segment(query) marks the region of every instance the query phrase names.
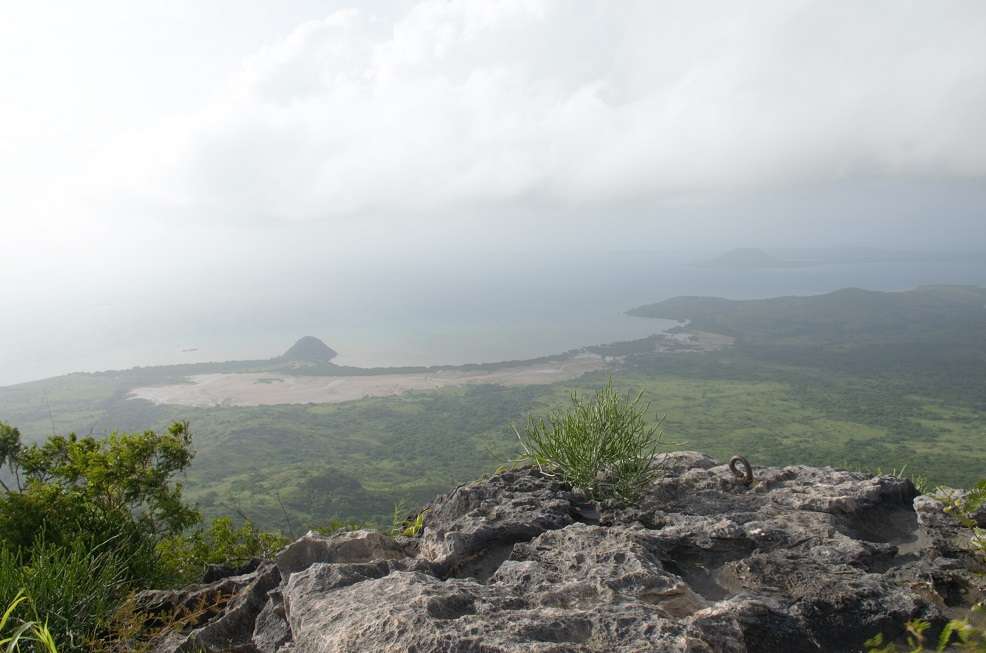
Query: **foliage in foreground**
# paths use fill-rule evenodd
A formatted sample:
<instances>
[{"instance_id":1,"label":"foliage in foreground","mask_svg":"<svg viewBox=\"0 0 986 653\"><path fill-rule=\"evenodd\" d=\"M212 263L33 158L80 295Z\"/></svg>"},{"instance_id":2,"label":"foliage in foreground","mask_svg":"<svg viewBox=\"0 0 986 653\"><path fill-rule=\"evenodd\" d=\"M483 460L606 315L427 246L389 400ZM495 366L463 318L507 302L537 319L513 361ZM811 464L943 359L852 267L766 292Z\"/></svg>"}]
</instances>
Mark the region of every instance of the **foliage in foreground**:
<instances>
[{"instance_id":1,"label":"foliage in foreground","mask_svg":"<svg viewBox=\"0 0 986 653\"><path fill-rule=\"evenodd\" d=\"M927 648L927 638L926 631L932 626L927 620L913 620L906 623L907 635L907 649L902 649L897 644L886 642L882 633L875 636L866 642L868 653L899 653L903 651L910 653L924 653L928 651L961 651L967 653L986 653L986 635L983 630L974 626L966 619L956 619L948 622L941 632L934 649Z\"/></svg>"},{"instance_id":2,"label":"foliage in foreground","mask_svg":"<svg viewBox=\"0 0 986 653\"><path fill-rule=\"evenodd\" d=\"M179 534L199 520L198 512L183 502L181 485L172 479L192 461L191 436L186 423L175 423L165 432L115 433L106 438L53 436L41 444L22 446L19 430L0 421L0 461L8 468L10 483L0 481L4 491L0 496L0 603L10 604L23 593L34 611L44 618L50 633L64 651L88 650L91 639L103 629L119 603L133 590L168 583L169 573L154 550L161 539Z\"/></svg>"},{"instance_id":3,"label":"foliage in foreground","mask_svg":"<svg viewBox=\"0 0 986 653\"><path fill-rule=\"evenodd\" d=\"M175 535L163 539L156 545L162 566L170 572L174 583L182 585L199 581L209 565L223 564L237 566L256 558L270 559L279 550L288 543L288 539L279 533L259 531L248 521L236 527L230 517L221 517L213 520L207 528L199 529L191 533Z\"/></svg>"},{"instance_id":4,"label":"foliage in foreground","mask_svg":"<svg viewBox=\"0 0 986 653\"><path fill-rule=\"evenodd\" d=\"M14 616L20 605L31 600L19 592L6 608L0 619L0 646L8 653L19 653L24 645L28 646L30 650L39 650L49 653L57 653L57 646L46 623L32 620L21 620Z\"/></svg>"},{"instance_id":5,"label":"foliage in foreground","mask_svg":"<svg viewBox=\"0 0 986 653\"><path fill-rule=\"evenodd\" d=\"M5 547L0 549L0 596L5 604L21 598L28 598L27 604L35 613L35 620L44 619L47 626L65 650L85 650L90 639L105 627L127 587L127 566L118 553L107 547L94 551L80 538L65 546L55 545L38 541L28 550L15 552Z\"/></svg>"},{"instance_id":6,"label":"foliage in foreground","mask_svg":"<svg viewBox=\"0 0 986 653\"><path fill-rule=\"evenodd\" d=\"M182 499L182 486L173 477L187 467L193 456L188 423L176 422L165 432L115 433L106 438L52 436L40 445L22 446L18 430L0 421L0 464L7 466L9 483L0 479L4 491L0 496L0 604L9 605L20 599L45 620L45 630L64 652L90 650L97 639L104 639L121 604L136 590L198 581L208 564L240 564L253 557L270 557L285 541L279 535L257 531L249 522L236 528L229 518L216 519L209 527L189 530L200 522L200 514Z\"/></svg>"},{"instance_id":7,"label":"foliage in foreground","mask_svg":"<svg viewBox=\"0 0 986 653\"><path fill-rule=\"evenodd\" d=\"M648 424L646 417L649 405L641 405L643 393L621 395L614 388L611 380L588 401L573 391L570 410L553 410L546 418L531 416L523 433L515 431L527 458L546 474L557 475L595 499L613 498L627 502L634 502L659 473L659 464L655 457L662 440L657 426Z\"/></svg>"},{"instance_id":8,"label":"foliage in foreground","mask_svg":"<svg viewBox=\"0 0 986 653\"><path fill-rule=\"evenodd\" d=\"M192 459L191 438L187 423L175 423L165 432L115 433L104 439L75 436L53 436L41 445L22 446L18 430L0 422L0 458L8 467L15 484L0 496L0 545L22 556L29 555L39 538L51 545L71 548L77 539L94 550L112 550L127 567L126 578L138 583L162 582L161 569L154 552L155 545L161 538L180 533L200 520L197 511L183 502L181 484L173 481L173 476L185 469Z\"/></svg>"}]
</instances>

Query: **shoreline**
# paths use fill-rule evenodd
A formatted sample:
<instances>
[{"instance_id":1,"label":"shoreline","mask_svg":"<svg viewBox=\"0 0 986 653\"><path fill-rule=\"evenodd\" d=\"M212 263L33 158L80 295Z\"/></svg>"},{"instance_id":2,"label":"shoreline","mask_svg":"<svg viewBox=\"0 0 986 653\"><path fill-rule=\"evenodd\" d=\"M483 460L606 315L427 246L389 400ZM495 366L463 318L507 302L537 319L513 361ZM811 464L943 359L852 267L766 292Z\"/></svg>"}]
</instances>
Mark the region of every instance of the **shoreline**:
<instances>
[{"instance_id":1,"label":"shoreline","mask_svg":"<svg viewBox=\"0 0 986 653\"><path fill-rule=\"evenodd\" d=\"M613 368L614 358L588 353L581 353L556 361L504 367L497 370L478 370L472 371L443 369L401 373L350 375L299 375L282 372L252 372L191 375L184 383L138 387L128 392L128 399L141 399L160 404L200 407L343 403L371 397L395 396L414 391L426 391L470 385L491 384L508 386L549 384L577 378L587 373Z\"/></svg>"},{"instance_id":2,"label":"shoreline","mask_svg":"<svg viewBox=\"0 0 986 653\"><path fill-rule=\"evenodd\" d=\"M266 370L221 371L187 375L170 383L143 385L130 389L126 398L146 400L156 404L202 407L340 403L372 397L398 396L408 392L437 390L442 388L486 384L506 386L543 385L572 380L592 372L619 369L626 357L637 354L707 352L733 345L733 338L712 333L678 330L672 333L659 333L642 339L588 347L552 356L522 361L411 369L405 368L343 368L327 364L306 366L302 364Z\"/></svg>"}]
</instances>

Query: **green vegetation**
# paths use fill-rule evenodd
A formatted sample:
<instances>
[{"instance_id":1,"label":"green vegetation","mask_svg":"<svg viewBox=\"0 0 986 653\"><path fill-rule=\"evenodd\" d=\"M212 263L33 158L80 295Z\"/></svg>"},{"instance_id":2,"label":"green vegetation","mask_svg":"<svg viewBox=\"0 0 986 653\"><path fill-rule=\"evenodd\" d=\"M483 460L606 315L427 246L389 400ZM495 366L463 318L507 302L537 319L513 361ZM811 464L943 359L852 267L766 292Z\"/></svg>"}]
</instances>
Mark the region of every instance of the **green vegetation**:
<instances>
[{"instance_id":1,"label":"green vegetation","mask_svg":"<svg viewBox=\"0 0 986 653\"><path fill-rule=\"evenodd\" d=\"M941 631L934 649L927 648L928 631L931 625L927 620L916 620L906 623L907 637L907 648L902 648L893 642L887 642L881 633L866 641L867 653L899 653L903 651L910 653L923 653L927 651L960 651L968 653L983 653L986 649L986 634L980 629L973 626L966 620L950 620Z\"/></svg>"},{"instance_id":2,"label":"green vegetation","mask_svg":"<svg viewBox=\"0 0 986 653\"><path fill-rule=\"evenodd\" d=\"M968 485L978 480L985 461L986 382L986 288L937 286L905 292L885 293L849 289L819 296L740 301L704 298L679 298L633 310L637 315L691 319L690 327L735 336L733 348L704 354L641 355L633 357L629 365L643 377L667 374L711 384L723 382L773 384L775 395L760 407L761 418L745 438L729 438L765 456L763 462L792 462L791 453L799 449L803 462L865 467L905 467L933 484ZM696 433L692 429L682 436L694 443Z\"/></svg>"},{"instance_id":3,"label":"green vegetation","mask_svg":"<svg viewBox=\"0 0 986 653\"><path fill-rule=\"evenodd\" d=\"M631 500L652 475L658 423L679 444L724 459L742 453L756 465L811 464L904 471L930 486L971 486L986 465L986 348L986 290L968 288L927 288L909 293L873 293L851 290L824 296L743 302L687 298L640 309L639 314L692 319L689 327L735 336L735 346L707 352L657 351L658 337L590 348L596 354L622 359L617 372L594 372L565 384L516 386L475 385L334 404L194 408L158 405L126 398L131 388L156 383L175 383L196 372L285 371L280 361L252 361L72 375L0 389L0 415L22 428L0 425L0 599L8 605L22 596L23 623L46 624L63 651L84 650L98 640L144 637L141 616L127 609L134 588L189 582L212 564L237 565L255 557L269 557L285 539L314 527L324 534L370 526L413 537L421 532L426 513L408 511L461 482L472 480L521 455L595 496ZM952 624L949 641L979 641L971 621ZM292 371L309 374L351 373L324 360ZM951 508L961 515L986 495L983 485ZM914 623L912 646L923 646L927 627ZM508 429L533 414L522 434ZM91 437L55 436L53 432L90 432ZM188 422L196 426L194 460ZM111 425L135 432L109 434ZM199 513L213 519L203 526Z\"/></svg>"},{"instance_id":4,"label":"green vegetation","mask_svg":"<svg viewBox=\"0 0 986 653\"><path fill-rule=\"evenodd\" d=\"M134 610L133 592L144 588L198 581L209 565L237 566L258 557L271 558L287 541L282 535L258 531L249 521L236 526L230 517L215 518L208 527L197 526L200 514L184 502L181 485L173 479L193 461L191 433L186 422L175 422L164 432L114 433L105 438L51 435L44 443L24 446L19 430L0 421L0 462L6 464L14 481L0 498L0 600L9 603L8 618L22 602L30 606L36 617L21 621L8 640L11 652L21 646L55 646L56 640L63 651L114 650L147 640L160 618L146 620ZM585 453L580 440L593 444L589 462L594 474L607 474L606 478L591 477L591 492L627 499L636 493L654 474L652 459L657 442L654 429L647 426L639 396L619 396L610 383L587 403L574 396L571 416L555 414L548 420ZM407 503L394 506L392 533L414 538L422 532L427 509L405 517ZM361 525L334 519L327 528L334 531ZM538 462L550 467L555 462L542 455ZM532 428L544 428L545 421L531 420ZM175 614L175 624L190 616Z\"/></svg>"},{"instance_id":5,"label":"green vegetation","mask_svg":"<svg viewBox=\"0 0 986 653\"><path fill-rule=\"evenodd\" d=\"M842 345L853 347L865 344L912 343L926 341L961 343L977 346L981 329L986 323L986 288L967 286L927 286L904 292L881 292L849 288L822 295L737 301L718 298L696 297L681 297L632 309L628 314L643 317L689 320L692 328L733 336L742 344L767 346L773 348L789 345L831 346Z\"/></svg>"},{"instance_id":6,"label":"green vegetation","mask_svg":"<svg viewBox=\"0 0 986 653\"><path fill-rule=\"evenodd\" d=\"M614 498L626 502L635 501L643 490L658 474L655 459L660 437L656 426L649 425L646 417L647 407L640 404L644 393L621 395L615 391L611 381L589 400L582 399L576 392L571 393L571 409L552 411L546 418L531 416L523 434L515 430L528 461L536 465L545 474L559 476L594 499Z\"/></svg>"},{"instance_id":7,"label":"green vegetation","mask_svg":"<svg viewBox=\"0 0 986 653\"><path fill-rule=\"evenodd\" d=\"M19 555L32 550L39 542L67 549L76 540L83 539L90 548L122 553L128 579L156 582L160 571L154 556L154 547L161 538L181 533L198 520L198 513L182 501L182 484L172 482L172 477L186 467L192 459L190 434L186 423L175 423L164 433L148 432L128 434L112 434L106 438L53 436L41 445L22 446L18 429L0 422L0 454L17 482L0 497L0 545Z\"/></svg>"},{"instance_id":8,"label":"green vegetation","mask_svg":"<svg viewBox=\"0 0 986 653\"><path fill-rule=\"evenodd\" d=\"M207 528L199 528L190 533L185 533L169 536L159 541L156 548L162 567L167 570L172 583L182 585L199 582L209 565L228 565L236 567L257 558L270 559L288 543L288 539L278 533L258 531L249 521L236 526L229 516L215 518Z\"/></svg>"},{"instance_id":9,"label":"green vegetation","mask_svg":"<svg viewBox=\"0 0 986 653\"><path fill-rule=\"evenodd\" d=\"M88 643L106 627L113 613L130 587L142 586L146 581L128 578L125 554L108 546L94 548L82 537L61 545L49 544L39 540L27 550L17 551L5 546L0 549L0 603L7 604L23 599L24 604L20 612L30 611L30 619L24 623L43 623L63 651L89 651Z\"/></svg>"},{"instance_id":10,"label":"green vegetation","mask_svg":"<svg viewBox=\"0 0 986 653\"><path fill-rule=\"evenodd\" d=\"M652 402L645 418L653 425L664 416L663 429L671 440L722 459L742 453L756 465L815 464L864 469L906 467L910 476L925 477L930 485L970 486L986 466L986 319L986 290L966 287L931 287L898 294L848 290L812 298L783 298L745 302L696 298L675 299L634 313L692 319L689 327L736 336L736 345L712 352L656 352L655 338L590 348L601 355L623 357L623 365L612 373L615 391L642 390ZM592 393L607 382L608 372L593 373L568 383L539 386L469 386L335 404L195 408L158 405L126 398L131 387L178 382L192 373L287 370L277 361L247 361L71 375L0 389L0 418L20 426L25 442L40 442L54 432L107 433L114 428L126 430L162 429L175 420L188 420L195 427L197 456L184 472L184 496L208 518L235 514L259 527L296 535L312 526L350 523L390 525L393 504L403 498L418 506L458 483L479 477L522 452L509 425L568 406L571 392ZM292 370L302 374L378 373L398 370L354 370L325 363Z\"/></svg>"},{"instance_id":11,"label":"green vegetation","mask_svg":"<svg viewBox=\"0 0 986 653\"><path fill-rule=\"evenodd\" d=\"M0 603L15 608L23 603L35 611L35 619L23 621L9 640L10 651L31 642L43 647L55 640L63 651L89 650L109 632L114 615L132 591L197 580L208 563L235 564L256 556L269 556L285 542L279 536L258 532L248 523L235 528L229 519L214 521L208 529L189 531L201 520L197 511L183 500L182 485L173 479L192 461L191 436L187 423L175 422L164 432L114 433L105 438L53 436L41 444L23 445L18 429L0 421L0 459L7 467L12 482L2 482L4 492L0 498Z\"/></svg>"},{"instance_id":12,"label":"green vegetation","mask_svg":"<svg viewBox=\"0 0 986 653\"><path fill-rule=\"evenodd\" d=\"M18 593L7 607L0 619L0 646L10 653L21 652L23 644L29 644L33 648L37 648L48 653L57 653L57 646L46 623L35 621L21 621L8 632L8 625L16 623L12 619L15 612L22 603L29 602L30 598Z\"/></svg>"},{"instance_id":13,"label":"green vegetation","mask_svg":"<svg viewBox=\"0 0 986 653\"><path fill-rule=\"evenodd\" d=\"M424 520L428 509L426 508L420 512L412 519L408 519L398 526L395 535L401 535L407 537L417 537L422 531L424 527Z\"/></svg>"},{"instance_id":14,"label":"green vegetation","mask_svg":"<svg viewBox=\"0 0 986 653\"><path fill-rule=\"evenodd\" d=\"M182 502L181 486L171 481L172 476L186 467L191 460L190 437L186 424L176 423L165 433L114 434L104 439L53 436L41 445L23 446L18 429L0 422L0 454L13 479L13 485L4 484L4 493L0 500L0 602L11 603L24 592L33 608L45 617L52 633L67 650L80 650L106 623L110 614L128 590L161 582L163 572L154 550L161 537L179 534L197 520L197 513Z\"/></svg>"}]
</instances>

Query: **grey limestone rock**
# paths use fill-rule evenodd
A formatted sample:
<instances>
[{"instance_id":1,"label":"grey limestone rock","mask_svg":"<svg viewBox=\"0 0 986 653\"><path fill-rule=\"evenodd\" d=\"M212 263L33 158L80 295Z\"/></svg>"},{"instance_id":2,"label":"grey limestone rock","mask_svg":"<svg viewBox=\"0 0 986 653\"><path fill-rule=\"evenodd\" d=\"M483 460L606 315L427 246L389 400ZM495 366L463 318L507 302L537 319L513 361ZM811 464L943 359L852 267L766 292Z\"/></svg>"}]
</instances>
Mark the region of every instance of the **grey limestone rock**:
<instances>
[{"instance_id":1,"label":"grey limestone rock","mask_svg":"<svg viewBox=\"0 0 986 653\"><path fill-rule=\"evenodd\" d=\"M192 602L221 589L232 597L224 607L158 644L160 652L192 649L312 653L382 651L427 653L710 652L784 651L805 652L862 650L862 642L880 631L892 638L900 635L907 619L921 617L942 625L946 611L966 605L983 587L967 544L970 534L929 497L919 496L910 481L814 467L755 468L753 485L741 484L727 467L698 452L678 452L663 460L664 474L634 507L585 503L565 484L530 468L514 470L456 488L428 505L423 532L413 541L364 530L325 537L309 532L255 572L176 592L145 592L140 598L146 611Z\"/></svg>"},{"instance_id":2,"label":"grey limestone rock","mask_svg":"<svg viewBox=\"0 0 986 653\"><path fill-rule=\"evenodd\" d=\"M394 539L378 532L367 530L338 533L333 536L324 536L311 531L283 549L276 555L276 564L282 575L286 578L293 572L301 571L316 563L346 563L398 559L405 556L403 549Z\"/></svg>"}]
</instances>

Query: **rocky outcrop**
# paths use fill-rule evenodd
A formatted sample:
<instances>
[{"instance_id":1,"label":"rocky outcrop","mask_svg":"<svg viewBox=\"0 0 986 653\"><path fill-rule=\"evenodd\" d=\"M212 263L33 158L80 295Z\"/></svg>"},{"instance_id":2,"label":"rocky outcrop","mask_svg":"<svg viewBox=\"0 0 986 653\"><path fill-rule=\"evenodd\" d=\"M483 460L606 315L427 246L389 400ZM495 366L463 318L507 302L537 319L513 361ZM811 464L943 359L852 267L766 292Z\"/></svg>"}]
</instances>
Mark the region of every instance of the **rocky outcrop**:
<instances>
[{"instance_id":1,"label":"rocky outcrop","mask_svg":"<svg viewBox=\"0 0 986 653\"><path fill-rule=\"evenodd\" d=\"M809 467L755 468L752 487L738 482L726 466L698 453L680 452L667 457L664 475L635 506L602 506L583 500L567 485L529 469L509 471L456 489L430 504L420 537L394 539L368 530L325 537L310 533L252 572L177 592L146 592L138 601L148 610L198 602L204 596L225 595L222 605L159 642L157 651L223 651L331 653L378 651L493 653L501 652L720 651L854 651L877 632L899 637L907 620L920 617L941 625L953 611L979 597L981 579L971 571L977 562L966 546L969 535L931 498L918 495L909 480Z\"/></svg>"},{"instance_id":2,"label":"rocky outcrop","mask_svg":"<svg viewBox=\"0 0 986 653\"><path fill-rule=\"evenodd\" d=\"M275 360L311 363L326 363L330 361L338 355L336 351L314 336L305 336L301 338L283 354Z\"/></svg>"}]
</instances>

